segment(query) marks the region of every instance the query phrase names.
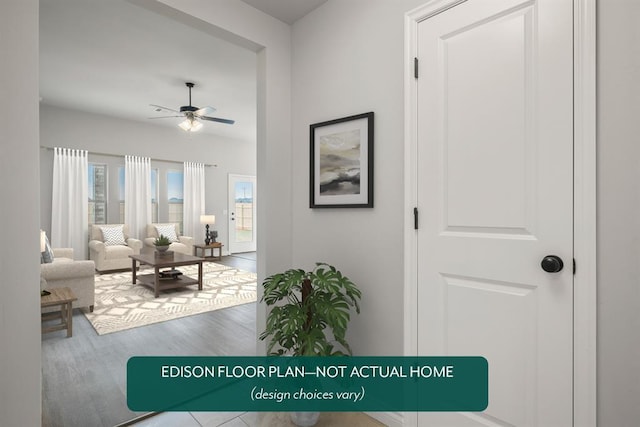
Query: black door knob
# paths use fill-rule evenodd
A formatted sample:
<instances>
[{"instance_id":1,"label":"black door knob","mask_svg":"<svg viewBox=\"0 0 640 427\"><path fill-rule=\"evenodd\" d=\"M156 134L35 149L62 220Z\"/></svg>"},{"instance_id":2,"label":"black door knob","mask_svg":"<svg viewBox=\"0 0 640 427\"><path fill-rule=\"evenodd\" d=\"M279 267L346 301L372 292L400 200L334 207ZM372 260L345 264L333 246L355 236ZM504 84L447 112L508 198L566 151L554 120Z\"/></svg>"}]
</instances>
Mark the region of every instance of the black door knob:
<instances>
[{"instance_id":1,"label":"black door knob","mask_svg":"<svg viewBox=\"0 0 640 427\"><path fill-rule=\"evenodd\" d=\"M550 273L556 273L562 270L564 265L562 260L560 257L553 255L546 255L541 262L541 266L544 271Z\"/></svg>"}]
</instances>

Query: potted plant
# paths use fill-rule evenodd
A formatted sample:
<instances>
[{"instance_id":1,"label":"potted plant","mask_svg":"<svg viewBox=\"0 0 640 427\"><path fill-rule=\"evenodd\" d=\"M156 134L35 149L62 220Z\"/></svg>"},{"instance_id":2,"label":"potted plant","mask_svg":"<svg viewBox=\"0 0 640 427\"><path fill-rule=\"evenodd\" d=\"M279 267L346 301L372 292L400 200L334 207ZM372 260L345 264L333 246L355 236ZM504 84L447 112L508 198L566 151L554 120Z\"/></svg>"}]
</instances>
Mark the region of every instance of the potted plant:
<instances>
[{"instance_id":1,"label":"potted plant","mask_svg":"<svg viewBox=\"0 0 640 427\"><path fill-rule=\"evenodd\" d=\"M272 308L267 317L265 330L260 336L261 341L269 338L267 352L271 355L317 356L351 355L352 351L345 338L351 307L355 307L356 313L360 313L359 302L362 293L353 282L334 267L325 263L316 263L316 267L311 271L292 269L266 278L263 283L264 291L261 301ZM291 412L291 419L297 426L312 426L317 422L320 412ZM332 336L333 340L327 335L328 331Z\"/></svg>"},{"instance_id":2,"label":"potted plant","mask_svg":"<svg viewBox=\"0 0 640 427\"><path fill-rule=\"evenodd\" d=\"M267 350L270 355L289 355L322 356L353 354L345 338L348 323L350 319L350 308L354 307L357 313L361 312L358 303L362 293L353 282L334 267L325 263L316 263L316 267L311 272L300 269L291 269L279 274L274 274L263 281L264 292L261 301L272 307L267 317L266 329L260 336L261 341L269 338ZM332 332L333 340L327 336L327 332Z\"/></svg>"},{"instance_id":3,"label":"potted plant","mask_svg":"<svg viewBox=\"0 0 640 427\"><path fill-rule=\"evenodd\" d=\"M161 234L154 240L154 244L158 252L162 253L167 251L171 243L171 241L165 236Z\"/></svg>"}]
</instances>

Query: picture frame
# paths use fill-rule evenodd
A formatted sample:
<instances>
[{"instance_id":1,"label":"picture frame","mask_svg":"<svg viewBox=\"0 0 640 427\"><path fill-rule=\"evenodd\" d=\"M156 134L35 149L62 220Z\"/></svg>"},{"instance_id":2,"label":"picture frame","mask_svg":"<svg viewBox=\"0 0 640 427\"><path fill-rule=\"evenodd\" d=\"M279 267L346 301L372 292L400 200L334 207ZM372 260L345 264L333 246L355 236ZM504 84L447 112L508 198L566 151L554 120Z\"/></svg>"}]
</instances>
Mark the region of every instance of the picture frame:
<instances>
[{"instance_id":1,"label":"picture frame","mask_svg":"<svg viewBox=\"0 0 640 427\"><path fill-rule=\"evenodd\" d=\"M310 208L373 208L373 179L374 153L373 149L374 135L374 112L368 112L362 114L354 115L310 125Z\"/></svg>"}]
</instances>

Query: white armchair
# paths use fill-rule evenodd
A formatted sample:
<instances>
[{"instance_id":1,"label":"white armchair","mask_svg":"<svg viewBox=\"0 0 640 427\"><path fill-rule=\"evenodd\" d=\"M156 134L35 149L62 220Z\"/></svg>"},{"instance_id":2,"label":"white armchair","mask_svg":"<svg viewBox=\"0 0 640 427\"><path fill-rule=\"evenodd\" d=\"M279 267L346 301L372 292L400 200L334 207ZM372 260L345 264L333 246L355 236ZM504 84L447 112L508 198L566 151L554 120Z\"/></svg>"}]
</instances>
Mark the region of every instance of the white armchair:
<instances>
[{"instance_id":1,"label":"white armchair","mask_svg":"<svg viewBox=\"0 0 640 427\"><path fill-rule=\"evenodd\" d=\"M146 230L147 237L144 240L145 246L155 248L154 243L155 239L161 234L165 235L168 233L158 233L158 228L169 227L169 229L174 230L175 237L176 241L172 242L169 247L169 250L182 253L189 255L193 255L193 237L183 236L179 235L179 225L176 223L154 223L147 225ZM171 239L172 236L166 236Z\"/></svg>"},{"instance_id":2,"label":"white armchair","mask_svg":"<svg viewBox=\"0 0 640 427\"><path fill-rule=\"evenodd\" d=\"M95 300L95 266L93 261L87 260L74 260L73 248L53 248L54 259L52 263L45 263L41 264L41 280L46 281L42 284L46 288L70 287L77 298L72 304L72 308L81 308L88 307L89 311L93 312ZM41 309L44 312L59 310L59 307L48 307Z\"/></svg>"},{"instance_id":3,"label":"white armchair","mask_svg":"<svg viewBox=\"0 0 640 427\"><path fill-rule=\"evenodd\" d=\"M132 261L129 255L135 255L139 254L142 247L142 242L137 239L129 237L129 232L127 224L111 224L109 225L90 225L89 234L89 245L90 259L95 262L95 269L99 272L114 270L130 269L132 265ZM106 232L107 236L103 233L103 229Z\"/></svg>"}]
</instances>

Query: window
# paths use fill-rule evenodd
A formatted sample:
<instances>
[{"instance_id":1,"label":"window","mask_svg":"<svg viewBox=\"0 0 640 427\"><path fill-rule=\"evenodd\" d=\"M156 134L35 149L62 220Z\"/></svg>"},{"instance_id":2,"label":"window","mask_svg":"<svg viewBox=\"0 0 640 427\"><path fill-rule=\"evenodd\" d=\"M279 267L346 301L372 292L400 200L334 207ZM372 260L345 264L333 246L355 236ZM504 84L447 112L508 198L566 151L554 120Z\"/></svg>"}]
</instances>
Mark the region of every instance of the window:
<instances>
[{"instance_id":1,"label":"window","mask_svg":"<svg viewBox=\"0 0 640 427\"><path fill-rule=\"evenodd\" d=\"M180 232L183 233L183 200L184 176L182 171L167 171L167 196L169 205L168 214L168 222L174 223L178 223Z\"/></svg>"},{"instance_id":2,"label":"window","mask_svg":"<svg viewBox=\"0 0 640 427\"><path fill-rule=\"evenodd\" d=\"M152 223L158 223L158 187L157 185L158 169L151 169L150 179L151 193L151 197ZM125 167L119 167L119 199L120 219L120 223L125 223L125 173Z\"/></svg>"},{"instance_id":3,"label":"window","mask_svg":"<svg viewBox=\"0 0 640 427\"><path fill-rule=\"evenodd\" d=\"M235 187L235 237L237 242L249 242L253 241L253 212L254 208L253 203L253 184L250 182L236 182Z\"/></svg>"},{"instance_id":4,"label":"window","mask_svg":"<svg viewBox=\"0 0 640 427\"><path fill-rule=\"evenodd\" d=\"M107 166L104 164L89 163L88 168L88 185L89 189L88 212L88 220L89 224L106 224L107 214Z\"/></svg>"}]
</instances>

